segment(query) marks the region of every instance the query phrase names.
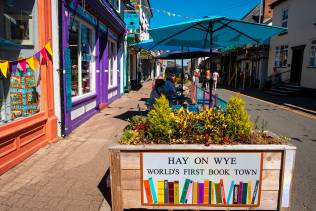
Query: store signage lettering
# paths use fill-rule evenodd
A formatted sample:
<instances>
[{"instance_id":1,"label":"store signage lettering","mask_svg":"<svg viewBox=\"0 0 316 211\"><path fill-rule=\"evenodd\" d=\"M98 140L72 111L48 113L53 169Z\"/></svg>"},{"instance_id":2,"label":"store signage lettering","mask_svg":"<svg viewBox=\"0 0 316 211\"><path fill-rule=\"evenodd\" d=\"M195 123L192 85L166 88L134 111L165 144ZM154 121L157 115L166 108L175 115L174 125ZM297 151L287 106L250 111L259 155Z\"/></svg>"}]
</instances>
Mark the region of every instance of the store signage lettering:
<instances>
[{"instance_id":1,"label":"store signage lettering","mask_svg":"<svg viewBox=\"0 0 316 211\"><path fill-rule=\"evenodd\" d=\"M242 207L255 207L259 206L260 198L262 167L262 153L258 152L240 153L235 152L227 153L197 153L151 152L141 153L142 197L142 205L167 206L214 206L231 207L235 206Z\"/></svg>"}]
</instances>

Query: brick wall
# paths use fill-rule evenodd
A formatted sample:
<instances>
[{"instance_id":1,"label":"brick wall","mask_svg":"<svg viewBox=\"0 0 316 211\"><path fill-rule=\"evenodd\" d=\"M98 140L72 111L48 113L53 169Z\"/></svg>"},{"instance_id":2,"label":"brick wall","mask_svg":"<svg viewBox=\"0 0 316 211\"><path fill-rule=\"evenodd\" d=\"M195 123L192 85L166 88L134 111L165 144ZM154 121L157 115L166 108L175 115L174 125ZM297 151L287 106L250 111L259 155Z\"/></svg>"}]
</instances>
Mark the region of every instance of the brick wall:
<instances>
[{"instance_id":1,"label":"brick wall","mask_svg":"<svg viewBox=\"0 0 316 211\"><path fill-rule=\"evenodd\" d=\"M267 20L272 18L273 12L273 11L270 7L270 5L276 1L278 0L265 0L264 16L263 21L264 19L264 22Z\"/></svg>"}]
</instances>

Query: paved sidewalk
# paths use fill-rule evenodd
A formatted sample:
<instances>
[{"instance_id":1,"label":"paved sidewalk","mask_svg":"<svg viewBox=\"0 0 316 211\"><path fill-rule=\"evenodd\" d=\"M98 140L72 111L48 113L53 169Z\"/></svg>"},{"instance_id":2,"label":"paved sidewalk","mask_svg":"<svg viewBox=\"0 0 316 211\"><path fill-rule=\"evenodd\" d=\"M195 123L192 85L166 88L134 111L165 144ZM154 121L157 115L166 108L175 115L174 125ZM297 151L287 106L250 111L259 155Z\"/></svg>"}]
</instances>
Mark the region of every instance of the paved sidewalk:
<instances>
[{"instance_id":1,"label":"paved sidewalk","mask_svg":"<svg viewBox=\"0 0 316 211\"><path fill-rule=\"evenodd\" d=\"M106 178L107 171L109 167L107 147L112 143L117 141L123 129L127 124L126 120L129 116L137 114L139 108L144 109L145 107L142 98L146 98L149 94L150 87L151 83L146 83L143 88L136 92L132 92L111 104L109 107L97 114L84 124L79 127L68 137L46 147L41 149L26 160L0 177L0 210L73 210L77 211L82 210L99 210L102 204L102 209L109 208L108 202L102 203L107 194L105 190Z\"/></svg>"}]
</instances>

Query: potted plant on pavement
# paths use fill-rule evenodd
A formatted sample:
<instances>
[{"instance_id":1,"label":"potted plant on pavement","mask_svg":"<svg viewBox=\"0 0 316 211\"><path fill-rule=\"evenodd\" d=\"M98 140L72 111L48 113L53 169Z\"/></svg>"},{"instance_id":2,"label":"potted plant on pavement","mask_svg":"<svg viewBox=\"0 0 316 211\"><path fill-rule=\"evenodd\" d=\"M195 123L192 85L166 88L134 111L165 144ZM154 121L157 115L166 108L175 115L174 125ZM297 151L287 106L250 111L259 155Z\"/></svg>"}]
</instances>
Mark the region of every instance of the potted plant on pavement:
<instances>
[{"instance_id":1,"label":"potted plant on pavement","mask_svg":"<svg viewBox=\"0 0 316 211\"><path fill-rule=\"evenodd\" d=\"M219 209L260 209L275 210L288 208L292 175L296 148L288 143L286 139L277 136L265 131L254 130L248 114L245 108L245 103L239 96L233 97L229 100L226 111L214 109L196 113L188 112L184 109L174 112L170 109L168 100L163 96L157 100L153 108L146 117L137 116L131 119L129 124L124 131L120 142L110 147L112 197L114 210L121 210L125 208L141 208L174 209L185 206L191 209L206 209L210 210Z\"/></svg>"}]
</instances>

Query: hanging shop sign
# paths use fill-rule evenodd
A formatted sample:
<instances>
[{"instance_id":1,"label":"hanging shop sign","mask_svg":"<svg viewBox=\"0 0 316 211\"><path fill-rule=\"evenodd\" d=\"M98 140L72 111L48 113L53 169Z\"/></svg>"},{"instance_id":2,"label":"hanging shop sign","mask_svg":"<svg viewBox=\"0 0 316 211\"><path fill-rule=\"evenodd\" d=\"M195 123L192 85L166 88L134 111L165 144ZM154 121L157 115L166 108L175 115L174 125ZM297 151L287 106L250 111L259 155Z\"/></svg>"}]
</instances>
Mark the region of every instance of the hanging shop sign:
<instances>
[{"instance_id":1,"label":"hanging shop sign","mask_svg":"<svg viewBox=\"0 0 316 211\"><path fill-rule=\"evenodd\" d=\"M135 13L125 13L124 16L124 21L128 30L135 30L139 29L139 14Z\"/></svg>"},{"instance_id":2,"label":"hanging shop sign","mask_svg":"<svg viewBox=\"0 0 316 211\"><path fill-rule=\"evenodd\" d=\"M205 206L214 207L218 206L223 207L260 207L262 167L262 152L230 152L220 153L214 152L198 153L152 152L145 152L141 154L142 195L142 206Z\"/></svg>"},{"instance_id":3,"label":"hanging shop sign","mask_svg":"<svg viewBox=\"0 0 316 211\"><path fill-rule=\"evenodd\" d=\"M136 39L135 34L128 33L127 38L127 42L128 44L132 44L136 42Z\"/></svg>"}]
</instances>

